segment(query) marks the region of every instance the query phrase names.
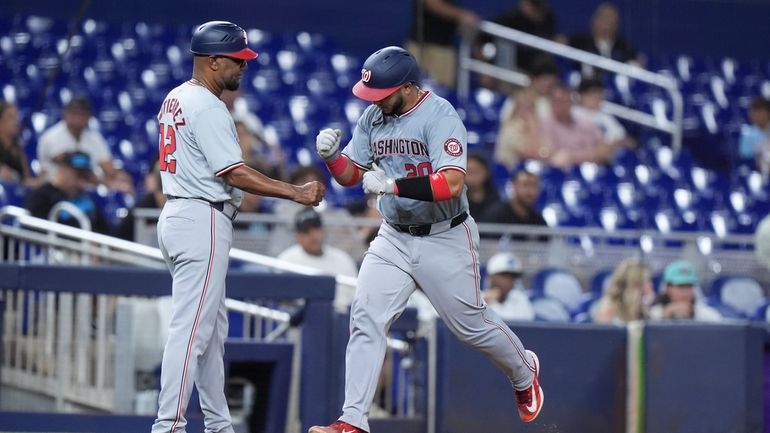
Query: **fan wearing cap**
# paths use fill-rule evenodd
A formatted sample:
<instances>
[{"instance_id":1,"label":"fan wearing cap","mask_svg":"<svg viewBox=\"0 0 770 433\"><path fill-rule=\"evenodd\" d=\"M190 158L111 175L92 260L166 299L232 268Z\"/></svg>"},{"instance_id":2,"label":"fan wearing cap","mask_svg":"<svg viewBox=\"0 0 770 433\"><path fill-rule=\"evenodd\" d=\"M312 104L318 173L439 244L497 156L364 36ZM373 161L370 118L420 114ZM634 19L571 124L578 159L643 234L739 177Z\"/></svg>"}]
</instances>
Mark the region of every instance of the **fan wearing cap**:
<instances>
[{"instance_id":1,"label":"fan wearing cap","mask_svg":"<svg viewBox=\"0 0 770 433\"><path fill-rule=\"evenodd\" d=\"M91 168L91 160L89 154L82 152L69 152L60 155L56 160L57 170L52 179L30 192L25 201L25 208L29 210L32 215L41 218L48 219L50 211L58 202L68 202L74 204L88 219L92 230L97 232L106 234L110 232L110 227L101 209L87 191L96 178ZM78 220L70 213L63 211L58 216L57 221L69 225L80 227Z\"/></svg>"},{"instance_id":2,"label":"fan wearing cap","mask_svg":"<svg viewBox=\"0 0 770 433\"><path fill-rule=\"evenodd\" d=\"M487 274L487 287L484 293L484 299L488 306L505 320L534 320L535 312L527 294L522 281L523 269L521 261L513 253L497 253L488 260L486 268Z\"/></svg>"},{"instance_id":3,"label":"fan wearing cap","mask_svg":"<svg viewBox=\"0 0 770 433\"><path fill-rule=\"evenodd\" d=\"M663 279L664 288L657 304L650 309L650 318L654 320L690 320L712 322L717 322L722 319L721 314L716 310L698 299L696 295L696 287L699 281L695 267L688 261L681 260L670 263L664 270Z\"/></svg>"},{"instance_id":4,"label":"fan wearing cap","mask_svg":"<svg viewBox=\"0 0 770 433\"><path fill-rule=\"evenodd\" d=\"M228 329L227 312L225 304L225 282L233 236L233 222L245 193L288 199L304 205L318 205L326 188L316 181L297 186L271 179L245 164L233 119L226 105L220 98L224 90L238 90L248 62L259 55L248 46L247 33L233 22L211 21L198 26L192 34L190 49L194 56L192 78L169 92L159 110L159 168L163 193L167 198L158 221L158 243L173 278L171 322L163 358L158 415L152 429L153 433L183 432L187 421L184 416L194 384L198 389L206 432L234 433L224 390L224 344Z\"/></svg>"},{"instance_id":5,"label":"fan wearing cap","mask_svg":"<svg viewBox=\"0 0 770 433\"><path fill-rule=\"evenodd\" d=\"M326 234L322 222L321 215L312 208L305 208L296 213L294 221L296 244L288 248L278 255L278 259L314 268L330 274L337 274L356 277L358 273L357 267L351 256L341 249L326 244ZM344 285L337 285L333 306L337 311L347 313L354 296L354 288Z\"/></svg>"}]
</instances>

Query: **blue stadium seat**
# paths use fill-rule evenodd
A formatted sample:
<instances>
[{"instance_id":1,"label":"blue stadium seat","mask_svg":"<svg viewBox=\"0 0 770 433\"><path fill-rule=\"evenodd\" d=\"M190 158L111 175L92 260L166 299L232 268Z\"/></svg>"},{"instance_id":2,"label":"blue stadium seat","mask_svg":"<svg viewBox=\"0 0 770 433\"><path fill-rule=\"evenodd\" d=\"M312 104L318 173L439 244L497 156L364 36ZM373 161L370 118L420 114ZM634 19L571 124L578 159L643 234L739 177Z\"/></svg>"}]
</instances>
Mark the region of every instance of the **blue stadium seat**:
<instances>
[{"instance_id":1,"label":"blue stadium seat","mask_svg":"<svg viewBox=\"0 0 770 433\"><path fill-rule=\"evenodd\" d=\"M535 315L535 321L552 322L571 322L571 317L570 313L561 301L545 296L535 296L531 298L532 305Z\"/></svg>"},{"instance_id":2,"label":"blue stadium seat","mask_svg":"<svg viewBox=\"0 0 770 433\"><path fill-rule=\"evenodd\" d=\"M590 289L593 297L601 297L604 293L608 286L613 269L606 269L595 273L591 280L591 285Z\"/></svg>"},{"instance_id":3,"label":"blue stadium seat","mask_svg":"<svg viewBox=\"0 0 770 433\"><path fill-rule=\"evenodd\" d=\"M583 301L573 315L572 321L578 323L592 323L594 319L596 313L598 309L600 297L594 296L593 295Z\"/></svg>"},{"instance_id":4,"label":"blue stadium seat","mask_svg":"<svg viewBox=\"0 0 770 433\"><path fill-rule=\"evenodd\" d=\"M755 320L762 321L770 323L770 302L767 302L760 306L751 318Z\"/></svg>"},{"instance_id":5,"label":"blue stadium seat","mask_svg":"<svg viewBox=\"0 0 770 433\"><path fill-rule=\"evenodd\" d=\"M763 288L757 281L749 277L730 275L723 275L713 281L709 291L709 300L712 305L722 305L733 309L745 317L750 317L766 301Z\"/></svg>"},{"instance_id":6,"label":"blue stadium seat","mask_svg":"<svg viewBox=\"0 0 770 433\"><path fill-rule=\"evenodd\" d=\"M577 310L581 303L586 297L578 279L566 269L554 267L548 267L540 270L533 275L531 286L532 291L535 296L552 298L561 302L570 313Z\"/></svg>"}]
</instances>

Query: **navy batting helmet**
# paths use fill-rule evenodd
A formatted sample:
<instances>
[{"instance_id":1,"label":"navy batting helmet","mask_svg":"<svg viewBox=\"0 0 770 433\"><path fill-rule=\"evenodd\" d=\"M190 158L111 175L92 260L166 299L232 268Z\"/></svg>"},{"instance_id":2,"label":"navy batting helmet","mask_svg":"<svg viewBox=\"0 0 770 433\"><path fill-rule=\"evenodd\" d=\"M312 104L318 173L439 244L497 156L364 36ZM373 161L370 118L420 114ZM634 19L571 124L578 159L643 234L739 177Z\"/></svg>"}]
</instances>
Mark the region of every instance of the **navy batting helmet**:
<instances>
[{"instance_id":1,"label":"navy batting helmet","mask_svg":"<svg viewBox=\"0 0 770 433\"><path fill-rule=\"evenodd\" d=\"M252 60L257 58L258 54L249 48L246 33L242 28L233 23L225 21L210 21L199 26L192 35L190 51L197 55L221 55L246 60Z\"/></svg>"},{"instance_id":2,"label":"navy batting helmet","mask_svg":"<svg viewBox=\"0 0 770 433\"><path fill-rule=\"evenodd\" d=\"M361 99L372 102L381 100L392 94L403 84L409 82L418 82L420 77L419 65L413 55L403 48L395 46L390 46L376 51L365 60L361 73L362 79L357 82L353 88L354 95Z\"/></svg>"}]
</instances>

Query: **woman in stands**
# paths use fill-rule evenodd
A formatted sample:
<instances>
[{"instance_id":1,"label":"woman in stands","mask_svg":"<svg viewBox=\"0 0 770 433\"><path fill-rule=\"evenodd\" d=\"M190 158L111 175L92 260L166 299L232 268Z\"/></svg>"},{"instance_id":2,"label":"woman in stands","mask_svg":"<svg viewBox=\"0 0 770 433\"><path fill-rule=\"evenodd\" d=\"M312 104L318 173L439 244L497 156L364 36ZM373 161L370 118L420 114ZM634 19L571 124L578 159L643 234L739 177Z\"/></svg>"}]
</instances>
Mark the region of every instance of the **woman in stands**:
<instances>
[{"instance_id":1,"label":"woman in stands","mask_svg":"<svg viewBox=\"0 0 770 433\"><path fill-rule=\"evenodd\" d=\"M537 113L536 104L537 95L530 87L519 91L514 98L515 106L508 117L503 119L501 123L494 152L494 160L510 169L521 161L529 159L542 160L547 156L540 119Z\"/></svg>"},{"instance_id":2,"label":"woman in stands","mask_svg":"<svg viewBox=\"0 0 770 433\"><path fill-rule=\"evenodd\" d=\"M25 152L19 138L20 132L19 114L17 108L14 104L0 100L0 181L7 182L21 182L29 186L33 186L37 183L30 171Z\"/></svg>"},{"instance_id":3,"label":"woman in stands","mask_svg":"<svg viewBox=\"0 0 770 433\"><path fill-rule=\"evenodd\" d=\"M649 309L654 299L653 285L649 268L638 259L626 259L617 266L610 278L610 282L599 302L598 308L593 320L598 323L612 323L621 324L636 320L643 320L649 318Z\"/></svg>"}]
</instances>

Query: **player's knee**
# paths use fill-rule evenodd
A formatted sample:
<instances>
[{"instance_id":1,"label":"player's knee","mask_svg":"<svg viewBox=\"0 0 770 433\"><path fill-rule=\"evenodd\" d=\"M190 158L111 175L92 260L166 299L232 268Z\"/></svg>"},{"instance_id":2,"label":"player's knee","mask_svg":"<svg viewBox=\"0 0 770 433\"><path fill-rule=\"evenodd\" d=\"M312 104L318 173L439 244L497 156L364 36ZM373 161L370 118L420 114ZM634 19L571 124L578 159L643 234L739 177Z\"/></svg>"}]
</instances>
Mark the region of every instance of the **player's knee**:
<instances>
[{"instance_id":1,"label":"player's knee","mask_svg":"<svg viewBox=\"0 0 770 433\"><path fill-rule=\"evenodd\" d=\"M386 334L394 318L385 315L380 312L376 312L366 308L357 308L351 312L351 330L359 329L363 332L371 334L383 335Z\"/></svg>"},{"instance_id":2,"label":"player's knee","mask_svg":"<svg viewBox=\"0 0 770 433\"><path fill-rule=\"evenodd\" d=\"M482 343L486 337L483 328L473 326L469 324L457 321L453 321L449 326L453 334L462 342L471 346L476 346Z\"/></svg>"}]
</instances>

